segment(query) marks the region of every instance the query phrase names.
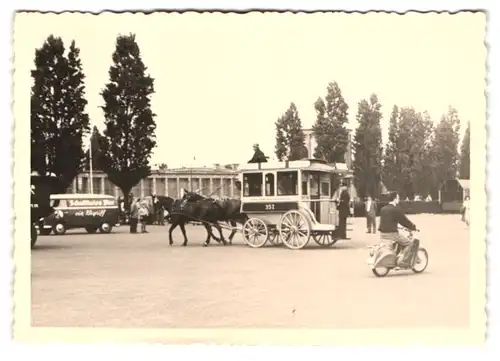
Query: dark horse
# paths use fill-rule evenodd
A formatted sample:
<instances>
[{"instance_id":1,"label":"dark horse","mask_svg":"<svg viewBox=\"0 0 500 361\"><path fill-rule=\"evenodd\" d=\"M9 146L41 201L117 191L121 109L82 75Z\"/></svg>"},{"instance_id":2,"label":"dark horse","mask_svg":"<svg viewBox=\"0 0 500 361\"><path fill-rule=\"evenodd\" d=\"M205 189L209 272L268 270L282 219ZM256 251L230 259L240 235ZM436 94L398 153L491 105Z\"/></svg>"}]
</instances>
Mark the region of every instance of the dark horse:
<instances>
[{"instance_id":1,"label":"dark horse","mask_svg":"<svg viewBox=\"0 0 500 361\"><path fill-rule=\"evenodd\" d=\"M232 241L237 231L236 227L239 222L242 226L248 219L248 215L241 213L241 200L237 199L228 199L216 200L211 198L207 198L195 193L190 192L186 192L182 199L185 202L196 201L202 199L210 199L220 207L219 218L216 220L219 222L225 222L231 226L231 232L228 238L230 244L232 244ZM215 239L217 242L221 242L221 239L217 238L212 231L211 237Z\"/></svg>"},{"instance_id":2,"label":"dark horse","mask_svg":"<svg viewBox=\"0 0 500 361\"><path fill-rule=\"evenodd\" d=\"M192 222L200 222L205 228L207 232L207 237L202 246L208 246L212 237L227 246L227 242L222 234L222 230L218 222L223 216L223 208L213 199L204 197L198 194L190 192L186 192L181 199L173 200L169 207L165 203L165 208L169 213L169 220L171 224L169 231L169 244L173 245L172 231L178 226L180 227L184 237L184 241L183 246L186 246L188 241L185 229L185 224ZM220 235L220 239L215 237L212 232L212 226L218 230Z\"/></svg>"},{"instance_id":3,"label":"dark horse","mask_svg":"<svg viewBox=\"0 0 500 361\"><path fill-rule=\"evenodd\" d=\"M222 209L222 217L219 221L228 223L232 227L231 232L228 238L230 244L232 244L232 240L237 232L236 227L238 222L242 225L248 220L248 216L241 212L241 199L224 199L222 200L218 200L217 202ZM215 241L220 241L215 237L214 235Z\"/></svg>"}]
</instances>

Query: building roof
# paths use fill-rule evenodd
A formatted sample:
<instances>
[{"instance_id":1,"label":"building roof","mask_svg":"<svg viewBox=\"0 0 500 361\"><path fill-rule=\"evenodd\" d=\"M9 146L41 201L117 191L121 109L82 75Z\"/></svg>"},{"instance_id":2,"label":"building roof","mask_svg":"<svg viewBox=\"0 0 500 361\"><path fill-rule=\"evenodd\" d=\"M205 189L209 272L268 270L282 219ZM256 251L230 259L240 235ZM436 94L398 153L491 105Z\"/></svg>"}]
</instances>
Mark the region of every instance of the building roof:
<instances>
[{"instance_id":1,"label":"building roof","mask_svg":"<svg viewBox=\"0 0 500 361\"><path fill-rule=\"evenodd\" d=\"M318 171L336 173L350 172L345 163L339 163L329 164L322 160L318 159L302 159L304 160L290 161L273 161L264 163L260 163L260 169L258 163L247 164L239 170L242 172L249 171L276 170L305 170Z\"/></svg>"}]
</instances>

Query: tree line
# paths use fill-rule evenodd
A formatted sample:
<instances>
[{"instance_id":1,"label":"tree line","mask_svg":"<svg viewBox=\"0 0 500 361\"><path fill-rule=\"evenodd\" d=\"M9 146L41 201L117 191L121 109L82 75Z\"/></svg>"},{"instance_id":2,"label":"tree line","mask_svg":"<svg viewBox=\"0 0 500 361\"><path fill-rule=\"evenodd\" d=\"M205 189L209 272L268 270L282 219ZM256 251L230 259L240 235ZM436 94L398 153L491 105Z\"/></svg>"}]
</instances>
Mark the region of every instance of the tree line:
<instances>
[{"instance_id":1,"label":"tree line","mask_svg":"<svg viewBox=\"0 0 500 361\"><path fill-rule=\"evenodd\" d=\"M50 35L35 52L31 101L31 170L41 174L54 173L58 180L56 192L65 192L79 172L89 169L89 151L84 152L84 138L90 134L94 168L105 172L112 183L119 187L126 197L138 182L151 174L150 157L156 142L156 117L151 108L151 96L154 92L154 80L148 73L134 34L117 36L109 70L109 79L100 93L103 100L104 130L101 134L95 126L91 131L89 117L86 111L85 78L80 58L80 51L73 40L67 50L61 38ZM470 127L469 123L459 152L458 148L461 123L457 111L451 107L435 126L427 112L419 112L411 107L392 107L387 145L383 148L380 122L382 118L381 106L376 95L372 94L369 99L359 101L356 118L358 125L353 138L353 164L355 185L361 197L379 194L382 181L389 190L396 190L404 197L412 198L415 194L436 196L439 184L443 181L458 176L469 180L470 166ZM314 104L316 116L313 132L317 144L313 156L331 163L346 161L350 132L347 128L349 109L337 82L328 83L324 99L319 97ZM304 134L298 109L293 102L276 122L276 155L279 160L295 160L307 157Z\"/></svg>"},{"instance_id":2,"label":"tree line","mask_svg":"<svg viewBox=\"0 0 500 361\"><path fill-rule=\"evenodd\" d=\"M85 86L85 77L80 58L80 51L73 40L67 50L61 38L50 35L35 53L34 62L35 68L31 73L34 82L31 91L31 171L40 174L54 173L57 178L56 192L64 193L79 173L89 168L89 151L84 152L84 138L90 134L92 153L92 164L94 168L104 171L112 183L119 187L125 196L128 206L128 196L133 186L151 173L150 160L152 150L156 144L155 131L156 127L155 116L151 108L151 96L154 92L154 80L147 72L147 68L141 59L141 53L134 34L117 36L109 70L109 81L104 85L100 94L103 98L104 130L102 135L95 126L91 133L89 116L86 111Z\"/></svg>"},{"instance_id":3,"label":"tree line","mask_svg":"<svg viewBox=\"0 0 500 361\"><path fill-rule=\"evenodd\" d=\"M316 118L312 131L317 144L312 157L332 163L347 161L348 147L352 145L354 180L354 184L360 197L377 196L382 192L382 184L389 190L398 191L401 197L413 199L415 195L436 199L440 184L446 180L457 178L470 179L470 122L468 124L459 150L461 121L456 110L451 106L436 125L426 111L420 112L411 107L403 107L393 106L389 122L388 139L384 147L382 140L381 120L383 116L382 107L376 94L372 94L369 98L359 101L356 117L357 124L351 144L349 144L350 131L347 127L349 108L342 95L341 89L336 82L328 83L324 100L320 97L314 104ZM275 122L276 130L276 139L275 154L279 160L297 160L307 157L307 149L301 120L296 105L292 102L283 115Z\"/></svg>"}]
</instances>

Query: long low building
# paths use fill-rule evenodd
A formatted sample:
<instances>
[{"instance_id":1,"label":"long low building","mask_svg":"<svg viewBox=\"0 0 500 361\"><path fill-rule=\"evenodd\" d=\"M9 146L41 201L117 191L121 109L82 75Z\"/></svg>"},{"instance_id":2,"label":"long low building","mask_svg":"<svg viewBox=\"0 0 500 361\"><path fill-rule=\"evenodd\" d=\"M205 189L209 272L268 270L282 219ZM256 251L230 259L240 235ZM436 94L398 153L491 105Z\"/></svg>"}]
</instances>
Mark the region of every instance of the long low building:
<instances>
[{"instance_id":1,"label":"long low building","mask_svg":"<svg viewBox=\"0 0 500 361\"><path fill-rule=\"evenodd\" d=\"M153 194L160 196L169 196L175 198L179 197L181 188L185 188L189 190L201 189L202 194L207 195L224 198L228 197L233 198L240 198L240 191L237 187L237 177L238 173L237 166L234 165L229 168L217 166L213 167L167 169L163 170L155 169L150 176L140 181L136 186L132 188L132 195L135 197L144 197ZM108 194L117 197L123 196L121 190L110 181L105 173L100 171L94 171L92 175L93 189L93 193L98 194ZM73 183L68 190L68 193L91 193L90 172L82 172L74 179Z\"/></svg>"}]
</instances>

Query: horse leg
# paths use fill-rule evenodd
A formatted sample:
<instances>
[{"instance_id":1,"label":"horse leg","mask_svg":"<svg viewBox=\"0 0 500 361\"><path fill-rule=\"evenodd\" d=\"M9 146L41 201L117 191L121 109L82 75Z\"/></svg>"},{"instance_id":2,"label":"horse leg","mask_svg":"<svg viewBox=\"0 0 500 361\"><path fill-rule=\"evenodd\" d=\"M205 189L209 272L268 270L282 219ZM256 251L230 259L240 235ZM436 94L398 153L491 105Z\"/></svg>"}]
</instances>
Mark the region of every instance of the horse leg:
<instances>
[{"instance_id":1,"label":"horse leg","mask_svg":"<svg viewBox=\"0 0 500 361\"><path fill-rule=\"evenodd\" d=\"M184 244L183 242L182 246L187 246L188 241L186 232L185 227L185 223L183 222L182 221L179 225L184 238Z\"/></svg>"},{"instance_id":2,"label":"horse leg","mask_svg":"<svg viewBox=\"0 0 500 361\"><path fill-rule=\"evenodd\" d=\"M217 237L214 234L213 230L213 226L211 224L210 228L210 232L211 238L212 238L219 243L222 241Z\"/></svg>"},{"instance_id":3,"label":"horse leg","mask_svg":"<svg viewBox=\"0 0 500 361\"><path fill-rule=\"evenodd\" d=\"M169 244L171 245L173 244L173 240L172 233L174 229L178 226L178 224L177 220L173 222L172 221L169 231Z\"/></svg>"},{"instance_id":4,"label":"horse leg","mask_svg":"<svg viewBox=\"0 0 500 361\"><path fill-rule=\"evenodd\" d=\"M207 236L206 240L203 244L204 247L207 247L210 243L210 238L214 236L213 235L211 231L211 226L206 223L203 223L204 226L207 232Z\"/></svg>"},{"instance_id":5,"label":"horse leg","mask_svg":"<svg viewBox=\"0 0 500 361\"><path fill-rule=\"evenodd\" d=\"M232 227L231 232L228 238L229 239L229 243L230 245L232 244L232 240L234 236L236 233L236 229L237 223L233 220L232 220L229 222L231 226Z\"/></svg>"},{"instance_id":6,"label":"horse leg","mask_svg":"<svg viewBox=\"0 0 500 361\"><path fill-rule=\"evenodd\" d=\"M216 227L219 232L221 241L224 244L222 245L227 245L227 241L224 238L221 227L220 226L217 222L214 226Z\"/></svg>"}]
</instances>

